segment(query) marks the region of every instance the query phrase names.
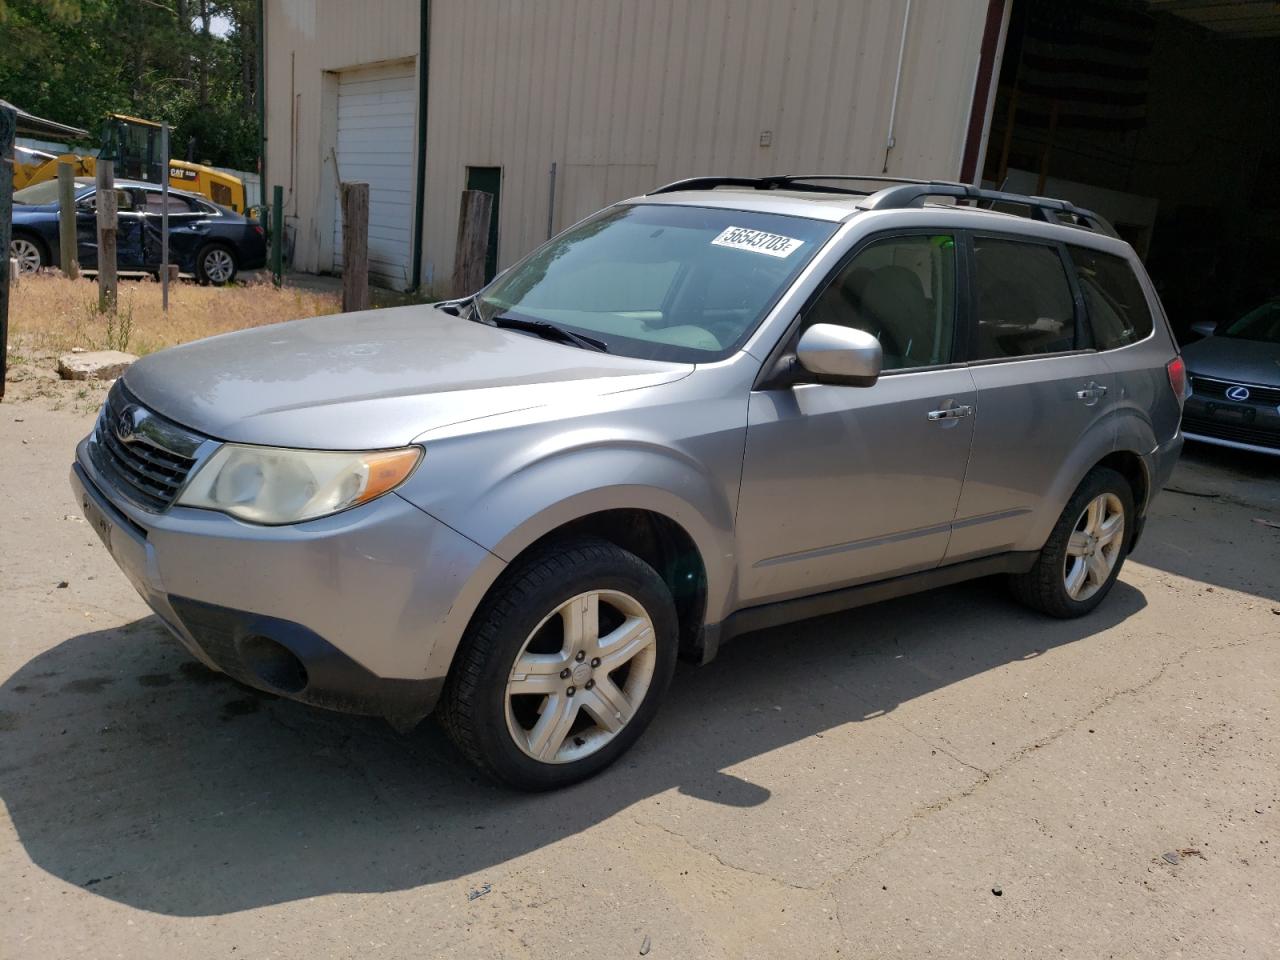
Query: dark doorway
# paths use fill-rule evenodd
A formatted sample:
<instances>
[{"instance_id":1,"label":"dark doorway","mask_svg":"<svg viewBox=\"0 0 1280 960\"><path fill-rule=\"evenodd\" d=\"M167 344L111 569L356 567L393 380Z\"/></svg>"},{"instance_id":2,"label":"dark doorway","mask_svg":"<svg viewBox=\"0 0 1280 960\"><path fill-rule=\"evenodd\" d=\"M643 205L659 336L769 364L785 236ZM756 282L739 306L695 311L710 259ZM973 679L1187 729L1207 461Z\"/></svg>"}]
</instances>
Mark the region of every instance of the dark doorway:
<instances>
[{"instance_id":1,"label":"dark doorway","mask_svg":"<svg viewBox=\"0 0 1280 960\"><path fill-rule=\"evenodd\" d=\"M1275 173L1280 166L1280 10L1275 5L1217 0L1013 0L983 173L984 183L1018 192L1060 196L1104 215L1143 257L1180 339L1187 340L1191 323L1234 318L1280 290L1280 189Z\"/></svg>"},{"instance_id":2,"label":"dark doorway","mask_svg":"<svg viewBox=\"0 0 1280 960\"><path fill-rule=\"evenodd\" d=\"M492 209L486 253L484 278L486 283L493 279L497 272L501 178L501 167L480 167L468 166L466 189L484 191L492 195Z\"/></svg>"}]
</instances>

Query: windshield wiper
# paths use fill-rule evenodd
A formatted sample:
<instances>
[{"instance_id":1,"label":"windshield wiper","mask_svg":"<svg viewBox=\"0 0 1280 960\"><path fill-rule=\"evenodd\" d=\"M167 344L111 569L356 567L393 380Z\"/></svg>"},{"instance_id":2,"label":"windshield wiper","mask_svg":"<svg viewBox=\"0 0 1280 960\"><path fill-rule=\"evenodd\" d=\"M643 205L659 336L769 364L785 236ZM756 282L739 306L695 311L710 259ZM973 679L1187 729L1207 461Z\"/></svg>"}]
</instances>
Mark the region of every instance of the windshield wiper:
<instances>
[{"instance_id":1,"label":"windshield wiper","mask_svg":"<svg viewBox=\"0 0 1280 960\"><path fill-rule=\"evenodd\" d=\"M497 316L487 320L476 317L477 321L501 328L527 331L548 340L575 345L587 349L599 352L609 352L606 343L598 339L580 334L544 320L531 320L507 316Z\"/></svg>"}]
</instances>

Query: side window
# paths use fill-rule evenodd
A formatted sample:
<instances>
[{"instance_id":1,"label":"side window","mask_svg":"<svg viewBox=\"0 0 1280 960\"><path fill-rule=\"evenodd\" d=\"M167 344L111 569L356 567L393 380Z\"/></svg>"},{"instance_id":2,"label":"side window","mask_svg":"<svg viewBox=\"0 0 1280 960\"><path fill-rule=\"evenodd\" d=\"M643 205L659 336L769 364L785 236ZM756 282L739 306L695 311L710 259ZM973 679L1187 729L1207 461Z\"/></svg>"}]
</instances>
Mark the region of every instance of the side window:
<instances>
[{"instance_id":1,"label":"side window","mask_svg":"<svg viewBox=\"0 0 1280 960\"><path fill-rule=\"evenodd\" d=\"M133 192L123 189L115 189L117 201L117 212L127 212L135 210L135 198ZM82 196L77 202L77 207L83 210L90 211L96 210L97 204L96 192Z\"/></svg>"},{"instance_id":2,"label":"side window","mask_svg":"<svg viewBox=\"0 0 1280 960\"><path fill-rule=\"evenodd\" d=\"M1064 265L1057 249L1043 244L985 237L974 237L975 318L977 323L977 341L974 359L998 359L1068 351L1076 348L1074 301Z\"/></svg>"},{"instance_id":3,"label":"side window","mask_svg":"<svg viewBox=\"0 0 1280 960\"><path fill-rule=\"evenodd\" d=\"M1095 347L1100 350L1115 349L1144 339L1153 331L1153 320L1144 292L1129 263L1122 258L1081 247L1069 246L1069 250L1083 295Z\"/></svg>"},{"instance_id":4,"label":"side window","mask_svg":"<svg viewBox=\"0 0 1280 960\"><path fill-rule=\"evenodd\" d=\"M805 326L824 322L857 328L875 335L882 345L885 370L942 364L950 361L955 323L955 238L950 235L912 235L874 241L859 252L831 281L806 317Z\"/></svg>"},{"instance_id":5,"label":"side window","mask_svg":"<svg viewBox=\"0 0 1280 960\"><path fill-rule=\"evenodd\" d=\"M163 193L159 191L149 190L145 192L145 202L144 213L160 215L164 212L165 200ZM168 199L168 211L170 215L190 213L192 209L191 205L183 198L171 194Z\"/></svg>"}]
</instances>

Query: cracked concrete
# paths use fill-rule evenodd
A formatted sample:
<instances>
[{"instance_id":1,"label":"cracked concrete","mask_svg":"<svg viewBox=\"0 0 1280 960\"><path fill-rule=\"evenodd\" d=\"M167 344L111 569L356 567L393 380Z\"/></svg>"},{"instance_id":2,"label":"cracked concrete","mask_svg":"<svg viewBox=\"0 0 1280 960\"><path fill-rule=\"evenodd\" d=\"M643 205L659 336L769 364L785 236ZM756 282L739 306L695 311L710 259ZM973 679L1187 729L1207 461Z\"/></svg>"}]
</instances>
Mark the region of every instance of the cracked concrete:
<instances>
[{"instance_id":1,"label":"cracked concrete","mask_svg":"<svg viewBox=\"0 0 1280 960\"><path fill-rule=\"evenodd\" d=\"M0 406L0 528L6 532L0 574L6 609L0 620L0 874L7 878L0 910L5 958L120 955L146 957L630 957L650 938L650 958L1269 957L1280 955L1280 738L1280 532L1251 521L1280 516L1274 461L1192 450L1173 486L1214 496L1163 495L1116 591L1091 618L1063 624L1012 606L995 583L975 583L738 639L708 668L681 670L660 716L631 756L597 780L552 796L514 796L477 779L430 724L411 734L257 695L197 666L162 632L77 515L64 486L67 458L92 418L28 403ZM1171 864L1162 853L1199 849Z\"/></svg>"}]
</instances>

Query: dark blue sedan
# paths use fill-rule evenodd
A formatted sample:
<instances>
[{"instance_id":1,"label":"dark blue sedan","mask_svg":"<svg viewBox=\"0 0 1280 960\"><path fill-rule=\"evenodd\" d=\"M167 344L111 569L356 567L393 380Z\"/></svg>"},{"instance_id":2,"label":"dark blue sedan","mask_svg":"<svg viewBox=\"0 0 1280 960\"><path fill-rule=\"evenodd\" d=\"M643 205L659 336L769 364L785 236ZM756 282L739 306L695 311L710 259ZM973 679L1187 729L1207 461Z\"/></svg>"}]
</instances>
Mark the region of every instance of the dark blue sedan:
<instances>
[{"instance_id":1,"label":"dark blue sedan","mask_svg":"<svg viewBox=\"0 0 1280 960\"><path fill-rule=\"evenodd\" d=\"M196 194L170 189L168 196L170 242L169 259L181 272L207 284L221 285L231 281L239 270L259 269L266 264L266 246L263 228L257 221L217 205ZM161 265L161 221L166 202L159 184L124 179L115 183L118 204L117 269L123 273L158 273ZM46 181L14 192L10 257L17 259L20 272L32 272L42 267L59 266L58 182ZM93 272L97 266L96 185L92 180L77 179L75 186L77 237L77 258L82 269Z\"/></svg>"}]
</instances>

